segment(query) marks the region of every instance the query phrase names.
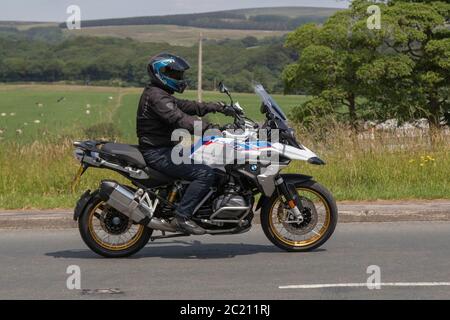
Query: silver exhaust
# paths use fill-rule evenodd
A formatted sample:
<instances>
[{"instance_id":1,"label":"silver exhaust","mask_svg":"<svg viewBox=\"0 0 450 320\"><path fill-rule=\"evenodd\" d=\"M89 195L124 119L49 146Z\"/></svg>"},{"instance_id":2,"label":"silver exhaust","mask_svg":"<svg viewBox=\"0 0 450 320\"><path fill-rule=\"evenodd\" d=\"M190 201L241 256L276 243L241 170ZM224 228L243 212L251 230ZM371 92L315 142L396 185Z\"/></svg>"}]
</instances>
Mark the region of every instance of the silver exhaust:
<instances>
[{"instance_id":1,"label":"silver exhaust","mask_svg":"<svg viewBox=\"0 0 450 320\"><path fill-rule=\"evenodd\" d=\"M118 183L114 181L102 181L100 186L99 193L100 198L107 204L121 213L127 216L135 222L146 226L150 229L171 232L177 232L176 228L168 222L166 220L153 217L153 214L156 208L156 204L152 209L145 201L141 201L139 195L122 186Z\"/></svg>"}]
</instances>

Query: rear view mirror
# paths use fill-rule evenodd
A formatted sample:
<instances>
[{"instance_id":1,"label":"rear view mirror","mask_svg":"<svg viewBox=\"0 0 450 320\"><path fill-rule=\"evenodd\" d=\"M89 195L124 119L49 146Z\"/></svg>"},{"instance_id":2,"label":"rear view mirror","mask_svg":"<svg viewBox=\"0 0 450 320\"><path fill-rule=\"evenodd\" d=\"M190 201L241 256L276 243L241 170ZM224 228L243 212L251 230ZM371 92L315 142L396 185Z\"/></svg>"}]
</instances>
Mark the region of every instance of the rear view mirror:
<instances>
[{"instance_id":1,"label":"rear view mirror","mask_svg":"<svg viewBox=\"0 0 450 320\"><path fill-rule=\"evenodd\" d=\"M219 89L221 93L224 93L229 94L229 90L228 89L223 83L224 82L220 82L219 85Z\"/></svg>"},{"instance_id":2,"label":"rear view mirror","mask_svg":"<svg viewBox=\"0 0 450 320\"><path fill-rule=\"evenodd\" d=\"M221 93L225 93L230 99L231 104L233 107L234 103L232 97L227 87L224 85L222 81L221 81L218 86L219 89Z\"/></svg>"}]
</instances>

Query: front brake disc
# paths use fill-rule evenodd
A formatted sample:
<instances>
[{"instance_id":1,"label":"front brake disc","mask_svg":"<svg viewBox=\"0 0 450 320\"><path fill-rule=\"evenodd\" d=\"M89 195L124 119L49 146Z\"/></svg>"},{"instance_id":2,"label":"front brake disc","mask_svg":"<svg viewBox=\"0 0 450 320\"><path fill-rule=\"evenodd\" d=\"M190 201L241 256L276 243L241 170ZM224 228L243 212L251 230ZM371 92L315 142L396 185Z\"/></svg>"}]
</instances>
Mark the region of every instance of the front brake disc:
<instances>
[{"instance_id":1,"label":"front brake disc","mask_svg":"<svg viewBox=\"0 0 450 320\"><path fill-rule=\"evenodd\" d=\"M300 200L302 204L302 214L304 219L303 222L297 222L294 214L285 209L284 210L280 207L278 211L278 219L283 225L286 230L292 234L299 235L304 235L310 232L317 226L318 220L318 214L315 206L313 202L305 197L301 197ZM280 214L280 208L285 214Z\"/></svg>"}]
</instances>

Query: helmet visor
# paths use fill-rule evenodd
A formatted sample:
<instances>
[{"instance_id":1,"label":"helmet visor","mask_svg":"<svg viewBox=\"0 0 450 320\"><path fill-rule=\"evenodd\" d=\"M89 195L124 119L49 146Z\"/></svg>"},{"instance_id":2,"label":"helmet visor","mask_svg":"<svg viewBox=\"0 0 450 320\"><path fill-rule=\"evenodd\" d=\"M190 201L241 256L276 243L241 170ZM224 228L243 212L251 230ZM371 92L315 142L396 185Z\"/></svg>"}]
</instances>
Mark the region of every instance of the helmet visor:
<instances>
[{"instance_id":1,"label":"helmet visor","mask_svg":"<svg viewBox=\"0 0 450 320\"><path fill-rule=\"evenodd\" d=\"M179 57L173 56L171 63L168 66L170 69L178 71L187 71L189 68L190 70L190 65L184 59Z\"/></svg>"},{"instance_id":2,"label":"helmet visor","mask_svg":"<svg viewBox=\"0 0 450 320\"><path fill-rule=\"evenodd\" d=\"M168 66L161 69L161 73L166 76L172 79L177 80L184 80L184 71L178 70L173 69L171 66Z\"/></svg>"}]
</instances>

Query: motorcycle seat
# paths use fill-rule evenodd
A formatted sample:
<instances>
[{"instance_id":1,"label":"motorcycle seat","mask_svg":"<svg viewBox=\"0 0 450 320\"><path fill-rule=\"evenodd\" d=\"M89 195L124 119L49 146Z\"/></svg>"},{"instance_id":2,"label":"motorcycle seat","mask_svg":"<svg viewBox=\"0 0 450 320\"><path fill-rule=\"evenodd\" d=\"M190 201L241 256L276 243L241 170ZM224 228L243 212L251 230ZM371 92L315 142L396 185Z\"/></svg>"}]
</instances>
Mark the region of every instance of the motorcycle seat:
<instances>
[{"instance_id":1,"label":"motorcycle seat","mask_svg":"<svg viewBox=\"0 0 450 320\"><path fill-rule=\"evenodd\" d=\"M147 166L145 161L142 155L137 146L129 145L125 144L107 143L102 147L102 151L107 153L118 159L123 161L138 168L139 169L143 169Z\"/></svg>"},{"instance_id":2,"label":"motorcycle seat","mask_svg":"<svg viewBox=\"0 0 450 320\"><path fill-rule=\"evenodd\" d=\"M121 161L125 162L130 165L139 169L143 169L151 178L159 182L164 183L171 183L177 179L167 176L163 174L158 171L148 167L142 154L138 148L138 146L133 145L110 143L106 143L102 148L102 152L105 152Z\"/></svg>"}]
</instances>

